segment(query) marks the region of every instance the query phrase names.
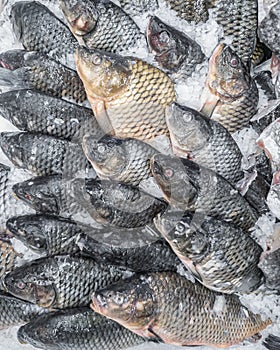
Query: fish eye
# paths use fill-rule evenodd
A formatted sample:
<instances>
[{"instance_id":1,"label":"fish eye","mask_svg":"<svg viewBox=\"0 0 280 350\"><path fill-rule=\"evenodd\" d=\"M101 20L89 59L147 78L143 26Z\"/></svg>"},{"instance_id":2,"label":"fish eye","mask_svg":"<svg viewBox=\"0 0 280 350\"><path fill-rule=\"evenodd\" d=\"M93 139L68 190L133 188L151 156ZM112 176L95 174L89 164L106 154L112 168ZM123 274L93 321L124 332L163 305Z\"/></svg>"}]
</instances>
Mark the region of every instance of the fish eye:
<instances>
[{"instance_id":1,"label":"fish eye","mask_svg":"<svg viewBox=\"0 0 280 350\"><path fill-rule=\"evenodd\" d=\"M97 148L98 152L100 153L104 153L106 151L106 147L103 145L99 145Z\"/></svg>"},{"instance_id":2,"label":"fish eye","mask_svg":"<svg viewBox=\"0 0 280 350\"><path fill-rule=\"evenodd\" d=\"M178 223L176 226L176 232L174 232L178 235L180 235L184 234L185 230L185 226L181 223Z\"/></svg>"},{"instance_id":3,"label":"fish eye","mask_svg":"<svg viewBox=\"0 0 280 350\"><path fill-rule=\"evenodd\" d=\"M21 281L17 283L17 287L22 290L26 287L26 284L23 282Z\"/></svg>"},{"instance_id":4,"label":"fish eye","mask_svg":"<svg viewBox=\"0 0 280 350\"><path fill-rule=\"evenodd\" d=\"M190 122L192 119L192 114L190 113L184 113L183 116L183 120L186 122Z\"/></svg>"},{"instance_id":5,"label":"fish eye","mask_svg":"<svg viewBox=\"0 0 280 350\"><path fill-rule=\"evenodd\" d=\"M122 305L124 301L124 296L119 294L116 294L113 299L114 302L118 305Z\"/></svg>"},{"instance_id":6,"label":"fish eye","mask_svg":"<svg viewBox=\"0 0 280 350\"><path fill-rule=\"evenodd\" d=\"M232 57L234 58L231 58L230 62L230 66L234 68L238 67L239 63L239 61L236 57Z\"/></svg>"},{"instance_id":7,"label":"fish eye","mask_svg":"<svg viewBox=\"0 0 280 350\"><path fill-rule=\"evenodd\" d=\"M166 169L164 173L166 178L172 178L174 174L174 171L172 169L168 168L169 169Z\"/></svg>"},{"instance_id":8,"label":"fish eye","mask_svg":"<svg viewBox=\"0 0 280 350\"><path fill-rule=\"evenodd\" d=\"M43 246L43 242L42 242L41 238L36 237L35 239L34 237L34 245L38 248L42 247Z\"/></svg>"},{"instance_id":9,"label":"fish eye","mask_svg":"<svg viewBox=\"0 0 280 350\"><path fill-rule=\"evenodd\" d=\"M162 32L161 32L159 36L161 41L164 43L168 43L170 40L169 34L165 31L164 31Z\"/></svg>"},{"instance_id":10,"label":"fish eye","mask_svg":"<svg viewBox=\"0 0 280 350\"><path fill-rule=\"evenodd\" d=\"M92 60L93 64L98 65L100 65L102 62L102 57L99 55L94 55L92 58Z\"/></svg>"},{"instance_id":11,"label":"fish eye","mask_svg":"<svg viewBox=\"0 0 280 350\"><path fill-rule=\"evenodd\" d=\"M32 198L29 194L25 194L24 196L26 200L31 201L32 199Z\"/></svg>"}]
</instances>

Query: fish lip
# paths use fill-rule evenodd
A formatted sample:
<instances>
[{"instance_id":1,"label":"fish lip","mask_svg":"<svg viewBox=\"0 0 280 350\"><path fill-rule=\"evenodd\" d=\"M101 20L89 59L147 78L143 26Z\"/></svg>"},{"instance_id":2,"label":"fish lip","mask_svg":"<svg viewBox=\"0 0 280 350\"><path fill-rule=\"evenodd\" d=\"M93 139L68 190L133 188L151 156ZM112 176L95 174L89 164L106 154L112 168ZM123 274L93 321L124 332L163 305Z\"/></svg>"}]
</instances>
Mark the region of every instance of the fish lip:
<instances>
[{"instance_id":1,"label":"fish lip","mask_svg":"<svg viewBox=\"0 0 280 350\"><path fill-rule=\"evenodd\" d=\"M102 299L102 296L100 294L96 294L96 292L95 292L92 294L91 303L90 305L93 310L101 314L102 314L104 310L108 308L108 304L106 300Z\"/></svg>"},{"instance_id":2,"label":"fish lip","mask_svg":"<svg viewBox=\"0 0 280 350\"><path fill-rule=\"evenodd\" d=\"M151 160L150 161L151 168L153 173L160 176L162 175L162 168L159 164L158 159L157 159L159 155L155 154L157 155L152 156Z\"/></svg>"}]
</instances>

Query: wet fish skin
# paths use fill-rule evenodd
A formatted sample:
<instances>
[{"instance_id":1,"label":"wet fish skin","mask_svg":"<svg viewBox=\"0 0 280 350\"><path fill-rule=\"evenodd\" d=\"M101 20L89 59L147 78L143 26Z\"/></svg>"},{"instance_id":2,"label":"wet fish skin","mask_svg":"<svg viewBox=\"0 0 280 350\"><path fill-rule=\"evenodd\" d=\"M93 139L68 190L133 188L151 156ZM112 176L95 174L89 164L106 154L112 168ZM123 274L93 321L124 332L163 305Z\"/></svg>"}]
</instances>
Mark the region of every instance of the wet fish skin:
<instances>
[{"instance_id":1,"label":"wet fish skin","mask_svg":"<svg viewBox=\"0 0 280 350\"><path fill-rule=\"evenodd\" d=\"M271 350L275 350L279 349L280 343L280 337L270 334L269 334L267 338L262 343L267 349Z\"/></svg>"},{"instance_id":2,"label":"wet fish skin","mask_svg":"<svg viewBox=\"0 0 280 350\"><path fill-rule=\"evenodd\" d=\"M146 143L135 139L119 139L106 135L98 139L94 136L90 134L83 137L83 149L87 158L100 178L102 179L120 182L137 186L143 180L147 179L152 176L150 168L150 159L154 154L158 153L158 151Z\"/></svg>"},{"instance_id":3,"label":"wet fish skin","mask_svg":"<svg viewBox=\"0 0 280 350\"><path fill-rule=\"evenodd\" d=\"M79 248L76 244L76 239L78 235L84 232L83 226L69 219L58 217L53 215L43 214L39 214L35 215L28 215L11 218L7 221L7 228L12 235L21 241L31 249L46 256L69 254L75 253L79 251Z\"/></svg>"},{"instance_id":4,"label":"wet fish skin","mask_svg":"<svg viewBox=\"0 0 280 350\"><path fill-rule=\"evenodd\" d=\"M195 345L203 345L225 347L238 343L267 327L271 322L271 320L262 321L261 316L252 313L242 305L236 296L226 295L211 291L198 283L194 284L185 278L173 272L155 272L141 275L137 274L124 283L119 283L97 291L93 293L91 306L93 310L120 323L137 334L151 338L156 336L166 343L180 346Z\"/></svg>"},{"instance_id":5,"label":"wet fish skin","mask_svg":"<svg viewBox=\"0 0 280 350\"><path fill-rule=\"evenodd\" d=\"M23 132L2 132L0 135L0 147L9 160L16 166L27 170L32 174L40 176L45 175L60 174L66 177L70 177L80 171L83 172L90 168L86 158L84 155L81 147L75 143L45 135L35 134Z\"/></svg>"},{"instance_id":6,"label":"wet fish skin","mask_svg":"<svg viewBox=\"0 0 280 350\"><path fill-rule=\"evenodd\" d=\"M193 40L181 32L169 26L155 16L150 17L147 29L146 36L149 48L153 54L160 68L171 74L172 79L176 80L183 80L193 73L197 65L203 62L206 58L199 45Z\"/></svg>"},{"instance_id":7,"label":"wet fish skin","mask_svg":"<svg viewBox=\"0 0 280 350\"><path fill-rule=\"evenodd\" d=\"M186 0L188 1L180 0L165 0L167 6L171 8L175 12L178 17L187 21L190 22L194 21L196 24L200 22L206 22L209 16L208 11L208 1L204 0Z\"/></svg>"},{"instance_id":8,"label":"wet fish skin","mask_svg":"<svg viewBox=\"0 0 280 350\"><path fill-rule=\"evenodd\" d=\"M265 283L266 287L272 290L274 290L278 292L280 291L279 270L280 254L280 249L276 250L265 254L261 257L259 265L260 268L264 274L265 278Z\"/></svg>"},{"instance_id":9,"label":"wet fish skin","mask_svg":"<svg viewBox=\"0 0 280 350\"><path fill-rule=\"evenodd\" d=\"M208 217L203 214L199 216L192 213L173 212L171 211L158 216L154 219L157 228L171 246L173 250L181 260L201 283L208 288L216 291L229 294L236 293L248 293L257 289L263 283L263 275L261 271L258 267L259 259L263 249L245 232L224 221Z\"/></svg>"},{"instance_id":10,"label":"wet fish skin","mask_svg":"<svg viewBox=\"0 0 280 350\"><path fill-rule=\"evenodd\" d=\"M86 180L85 187L89 200L89 205L85 208L94 219L99 223L113 226L130 228L137 227L141 227L151 223L154 217L160 212L165 210L167 206L166 202L151 196L140 190L134 186L121 183L116 183L108 181L95 179L93 180ZM82 186L79 180L73 182L73 186L79 188Z\"/></svg>"},{"instance_id":11,"label":"wet fish skin","mask_svg":"<svg viewBox=\"0 0 280 350\"><path fill-rule=\"evenodd\" d=\"M0 278L1 278L6 274L12 271L16 268L17 263L17 259L21 256L14 248L11 241L9 239L0 237ZM1 280L1 284L2 286L2 282Z\"/></svg>"},{"instance_id":12,"label":"wet fish skin","mask_svg":"<svg viewBox=\"0 0 280 350\"><path fill-rule=\"evenodd\" d=\"M60 6L68 22L69 27L80 43L83 43L86 47L98 49L116 53L122 53L137 45L143 37L142 33L136 24L129 15L124 12L119 6L110 1L98 0L94 1L86 0L59 0Z\"/></svg>"},{"instance_id":13,"label":"wet fish skin","mask_svg":"<svg viewBox=\"0 0 280 350\"><path fill-rule=\"evenodd\" d=\"M84 307L59 311L42 316L20 328L17 334L20 343L28 343L36 347L48 350L50 349L55 350L65 349L78 350L82 349L91 350L97 349L112 350L119 350L138 345L145 342L144 338L140 337L121 326L117 323L106 318L94 312L88 308Z\"/></svg>"},{"instance_id":14,"label":"wet fish skin","mask_svg":"<svg viewBox=\"0 0 280 350\"><path fill-rule=\"evenodd\" d=\"M227 180L233 185L243 178L243 172L241 169L242 154L238 146L227 129L217 122L204 116L197 111L188 107L181 106L177 103L173 103L166 110L166 120L170 134L171 141L174 154L183 158L189 159L216 172Z\"/></svg>"},{"instance_id":15,"label":"wet fish skin","mask_svg":"<svg viewBox=\"0 0 280 350\"><path fill-rule=\"evenodd\" d=\"M1 291L0 294L0 329L4 329L13 326L17 326L28 322L32 320L42 314L47 312L46 310L35 305L16 298Z\"/></svg>"},{"instance_id":16,"label":"wet fish skin","mask_svg":"<svg viewBox=\"0 0 280 350\"><path fill-rule=\"evenodd\" d=\"M86 108L55 97L50 96L33 90L18 90L0 94L0 111L2 116L9 121L20 130L58 137L68 140L80 140L86 132L90 132L97 137L101 137L103 133L100 129L91 109Z\"/></svg>"},{"instance_id":17,"label":"wet fish skin","mask_svg":"<svg viewBox=\"0 0 280 350\"><path fill-rule=\"evenodd\" d=\"M255 75L254 78L255 82L257 83L264 92L269 101L272 100L276 100L275 87L272 81L272 75L270 71L261 71L261 72Z\"/></svg>"},{"instance_id":18,"label":"wet fish skin","mask_svg":"<svg viewBox=\"0 0 280 350\"><path fill-rule=\"evenodd\" d=\"M194 211L198 213L204 213L209 216L229 222L245 231L254 225L257 220L258 216L256 212L234 187L222 177L213 171L197 164L189 160L161 154L151 157L151 167L154 178L162 190L165 198L171 206L184 210Z\"/></svg>"},{"instance_id":19,"label":"wet fish skin","mask_svg":"<svg viewBox=\"0 0 280 350\"><path fill-rule=\"evenodd\" d=\"M65 24L58 18L44 5L36 1L24 1L16 3L12 6L10 18L13 26L13 31L26 50L31 51L39 51L58 61L68 63L73 67L73 54L78 44L77 42Z\"/></svg>"},{"instance_id":20,"label":"wet fish skin","mask_svg":"<svg viewBox=\"0 0 280 350\"><path fill-rule=\"evenodd\" d=\"M257 107L259 98L256 84L250 76L249 72L237 54L228 46L224 44L219 44L214 51L209 62L209 69L204 92L205 96L202 96L202 105L201 112L205 115L220 123L232 133L246 126L257 111Z\"/></svg>"},{"instance_id":21,"label":"wet fish skin","mask_svg":"<svg viewBox=\"0 0 280 350\"><path fill-rule=\"evenodd\" d=\"M76 51L75 58L78 72L84 84L88 98L98 122L104 132L119 138L133 138L145 141L161 135L168 135L168 131L165 120L165 110L166 106L176 99L174 85L170 79L165 73L143 61L135 58L124 57L96 50L90 50L81 47Z\"/></svg>"},{"instance_id":22,"label":"wet fish skin","mask_svg":"<svg viewBox=\"0 0 280 350\"><path fill-rule=\"evenodd\" d=\"M121 6L122 9L127 13L132 16L136 16L143 13L148 11L152 11L158 8L158 1L156 0L140 0L136 1L124 0L120 0L119 2Z\"/></svg>"},{"instance_id":23,"label":"wet fish skin","mask_svg":"<svg viewBox=\"0 0 280 350\"><path fill-rule=\"evenodd\" d=\"M95 290L109 285L125 277L125 273L129 275L125 270L117 267L98 263L93 260L77 256L61 255L57 256L39 259L17 268L12 272L5 276L4 281L5 290L11 294L19 298L49 309L61 309L71 307L85 306L89 304L91 293Z\"/></svg>"},{"instance_id":24,"label":"wet fish skin","mask_svg":"<svg viewBox=\"0 0 280 350\"><path fill-rule=\"evenodd\" d=\"M42 92L54 97L64 98L74 103L87 105L85 88L76 71L69 68L39 52L34 51L14 50L10 50L0 55L0 65L3 67L0 71L0 82L6 86L12 86L12 90L23 89L34 89ZM18 59L18 66L12 63Z\"/></svg>"},{"instance_id":25,"label":"wet fish skin","mask_svg":"<svg viewBox=\"0 0 280 350\"><path fill-rule=\"evenodd\" d=\"M259 134L261 134L264 130L266 128L275 121L280 118L280 104L278 103L274 106L266 112L263 113L260 118L252 120L250 123L255 131Z\"/></svg>"}]
</instances>

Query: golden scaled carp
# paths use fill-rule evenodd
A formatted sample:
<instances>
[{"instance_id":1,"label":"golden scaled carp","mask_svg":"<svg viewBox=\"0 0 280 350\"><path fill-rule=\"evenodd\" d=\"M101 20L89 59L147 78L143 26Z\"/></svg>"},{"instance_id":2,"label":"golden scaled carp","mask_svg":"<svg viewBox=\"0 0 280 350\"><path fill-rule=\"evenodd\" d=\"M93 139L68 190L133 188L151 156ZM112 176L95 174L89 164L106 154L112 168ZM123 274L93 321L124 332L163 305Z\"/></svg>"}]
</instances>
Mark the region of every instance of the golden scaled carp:
<instances>
[{"instance_id":1,"label":"golden scaled carp","mask_svg":"<svg viewBox=\"0 0 280 350\"><path fill-rule=\"evenodd\" d=\"M96 50L91 50L81 47L76 52L75 57L78 73L84 84L88 99L96 116L98 122L103 131L113 136L121 138L133 138L143 140L148 140L160 135L168 135L168 129L165 120L165 108L172 103L176 99L174 85L168 76L162 71L139 59L128 57L122 57L118 55Z\"/></svg>"},{"instance_id":2,"label":"golden scaled carp","mask_svg":"<svg viewBox=\"0 0 280 350\"><path fill-rule=\"evenodd\" d=\"M93 292L91 308L95 311L114 320L139 335L151 338L156 338L166 343L180 346L201 345L213 346L222 348L238 343L264 329L271 323L270 319L263 321L260 315L254 314L241 304L237 296L225 295L211 291L198 283L192 283L184 277L174 272L156 272L147 274L135 275L124 283L119 282L106 288Z\"/></svg>"}]
</instances>

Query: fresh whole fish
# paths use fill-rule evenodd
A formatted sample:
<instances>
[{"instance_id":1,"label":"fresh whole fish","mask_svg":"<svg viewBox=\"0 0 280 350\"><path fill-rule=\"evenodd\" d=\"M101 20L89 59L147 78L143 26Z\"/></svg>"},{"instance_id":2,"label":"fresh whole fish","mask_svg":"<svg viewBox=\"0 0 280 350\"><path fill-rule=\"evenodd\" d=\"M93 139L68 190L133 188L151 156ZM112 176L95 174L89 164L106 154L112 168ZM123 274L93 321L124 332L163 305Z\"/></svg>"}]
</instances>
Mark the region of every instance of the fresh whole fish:
<instances>
[{"instance_id":1,"label":"fresh whole fish","mask_svg":"<svg viewBox=\"0 0 280 350\"><path fill-rule=\"evenodd\" d=\"M264 329L271 323L270 319L263 321L260 315L254 314L242 305L236 296L221 294L210 290L197 283L193 283L174 272L157 272L140 275L136 275L124 283L119 283L97 291L93 293L91 306L93 310L120 323L137 334L142 336L159 339L165 343L179 346L204 345L220 347L226 347L238 343Z\"/></svg>"},{"instance_id":2,"label":"fresh whole fish","mask_svg":"<svg viewBox=\"0 0 280 350\"><path fill-rule=\"evenodd\" d=\"M137 186L143 180L147 179L152 176L150 168L150 158L155 154L159 152L144 142L134 139L119 139L111 137L107 135L99 139L90 134L83 137L83 149L87 158L100 178L113 181L121 182Z\"/></svg>"},{"instance_id":3,"label":"fresh whole fish","mask_svg":"<svg viewBox=\"0 0 280 350\"><path fill-rule=\"evenodd\" d=\"M3 68L0 69L0 85L11 86L11 90L24 89L34 89L55 97L63 98L75 103L87 105L86 97L86 93L84 89L83 84L78 75L77 72L46 56L39 52L30 52L22 50L12 50L0 54L0 64Z\"/></svg>"},{"instance_id":4,"label":"fresh whole fish","mask_svg":"<svg viewBox=\"0 0 280 350\"><path fill-rule=\"evenodd\" d=\"M201 112L205 115L220 123L232 133L246 126L257 111L258 99L258 90L255 82L250 76L249 71L235 52L228 46L224 44L219 44L214 51L210 59L209 64L208 76L206 81L206 85L202 97L202 105Z\"/></svg>"},{"instance_id":5,"label":"fresh whole fish","mask_svg":"<svg viewBox=\"0 0 280 350\"><path fill-rule=\"evenodd\" d=\"M152 16L149 20L146 36L150 51L152 52L160 68L171 74L172 79L177 80L186 78L193 73L197 65L203 62L206 58L199 45L193 40L181 32L169 26L163 22L156 16Z\"/></svg>"},{"instance_id":6,"label":"fresh whole fish","mask_svg":"<svg viewBox=\"0 0 280 350\"><path fill-rule=\"evenodd\" d=\"M267 253L262 256L260 260L259 266L263 273L264 273L265 279L265 283L266 287L272 290L274 290L278 292L280 291L280 282L279 278L280 266L280 249L277 249L277 250L270 252Z\"/></svg>"},{"instance_id":7,"label":"fresh whole fish","mask_svg":"<svg viewBox=\"0 0 280 350\"><path fill-rule=\"evenodd\" d=\"M145 339L131 332L117 323L106 318L94 312L86 307L78 308L59 311L38 317L22 327L18 330L17 336L20 343L29 344L35 347L48 350L60 350L64 349L73 350L82 350L80 349L93 350L99 349L108 350L119 350L124 349L144 343Z\"/></svg>"},{"instance_id":8,"label":"fresh whole fish","mask_svg":"<svg viewBox=\"0 0 280 350\"><path fill-rule=\"evenodd\" d=\"M84 173L91 168L80 146L69 141L60 139L45 135L35 134L24 132L2 132L0 135L0 147L4 153L15 166L28 170L32 174L40 176L45 175L60 174L66 177L72 176L79 172Z\"/></svg>"},{"instance_id":9,"label":"fresh whole fish","mask_svg":"<svg viewBox=\"0 0 280 350\"><path fill-rule=\"evenodd\" d=\"M0 94L0 115L9 121L20 130L43 134L57 137L69 140L76 140L81 139L86 132L91 132L95 137L99 138L103 133L99 127L97 122L91 110L87 108L71 103L67 101L38 92L34 90L20 90L16 91L12 91Z\"/></svg>"},{"instance_id":10,"label":"fresh whole fish","mask_svg":"<svg viewBox=\"0 0 280 350\"><path fill-rule=\"evenodd\" d=\"M19 298L49 309L61 309L71 307L85 306L89 304L91 293L95 290L105 287L125 277L128 272L120 268L95 262L94 260L76 256L61 255L52 257L39 259L17 268L4 277L4 285L6 290L11 294Z\"/></svg>"},{"instance_id":11,"label":"fresh whole fish","mask_svg":"<svg viewBox=\"0 0 280 350\"><path fill-rule=\"evenodd\" d=\"M157 68L141 60L134 58L124 57L96 50L90 50L81 47L77 51L75 57L77 66L77 70L84 84L88 98L98 122L101 127L105 132L117 137L124 138L134 138L142 140L148 140L160 135L168 135L168 132L165 120L165 109L171 102L175 100L175 92L173 83L167 75Z\"/></svg>"},{"instance_id":12,"label":"fresh whole fish","mask_svg":"<svg viewBox=\"0 0 280 350\"><path fill-rule=\"evenodd\" d=\"M79 251L79 248L76 244L76 239L78 235L84 232L82 225L68 219L46 214L28 215L10 218L7 222L7 228L12 235L21 241L31 249L39 253L47 256L56 255L75 253Z\"/></svg>"},{"instance_id":13,"label":"fresh whole fish","mask_svg":"<svg viewBox=\"0 0 280 350\"><path fill-rule=\"evenodd\" d=\"M132 16L136 16L148 11L152 11L158 8L158 0L138 0L134 1L128 0L120 0L119 2L121 6L122 9L127 13Z\"/></svg>"},{"instance_id":14,"label":"fresh whole fish","mask_svg":"<svg viewBox=\"0 0 280 350\"><path fill-rule=\"evenodd\" d=\"M139 44L143 36L140 30L134 21L118 6L111 1L97 0L93 1L89 0L59 0L60 6L68 22L69 27L80 43L89 48L94 48L110 52L121 53L126 51L134 47Z\"/></svg>"},{"instance_id":15,"label":"fresh whole fish","mask_svg":"<svg viewBox=\"0 0 280 350\"><path fill-rule=\"evenodd\" d=\"M183 158L187 158L216 172L234 185L243 178L243 172L241 169L242 154L238 146L227 129L217 122L206 117L197 111L190 108L181 106L174 102L166 111L166 120L170 134L171 141L174 154Z\"/></svg>"},{"instance_id":16,"label":"fresh whole fish","mask_svg":"<svg viewBox=\"0 0 280 350\"><path fill-rule=\"evenodd\" d=\"M45 6L39 2L35 1L21 1L15 3L12 7L10 16L13 27L13 30L17 38L22 44L27 51L39 51L67 65L74 66L73 58L73 54L78 44L66 25L59 19Z\"/></svg>"},{"instance_id":17,"label":"fresh whole fish","mask_svg":"<svg viewBox=\"0 0 280 350\"><path fill-rule=\"evenodd\" d=\"M259 259L263 249L245 232L226 222L212 218L208 218L204 215L195 215L191 213L173 212L171 211L158 216L155 220L156 226L171 246L173 250L181 260L201 283L208 288L219 292L231 294L234 293L246 293L251 292L259 287L263 281L263 275L261 271L258 267Z\"/></svg>"},{"instance_id":18,"label":"fresh whole fish","mask_svg":"<svg viewBox=\"0 0 280 350\"><path fill-rule=\"evenodd\" d=\"M182 210L188 210L193 211L230 222L236 226L246 231L256 223L258 217L256 212L234 187L222 177L213 171L186 159L178 158L161 154L157 154L151 158L151 167L153 175L157 183L163 191L165 199L172 205Z\"/></svg>"},{"instance_id":19,"label":"fresh whole fish","mask_svg":"<svg viewBox=\"0 0 280 350\"><path fill-rule=\"evenodd\" d=\"M89 213L98 223L120 227L132 228L144 226L151 223L155 216L166 209L167 205L165 201L158 199L138 189L138 187L121 183L116 183L104 180L86 180L85 184L81 183L81 179L73 180L72 187L75 198L83 205L85 205L79 196L75 195L75 191L78 191L84 184L89 200L86 198L88 203L85 208Z\"/></svg>"},{"instance_id":20,"label":"fresh whole fish","mask_svg":"<svg viewBox=\"0 0 280 350\"><path fill-rule=\"evenodd\" d=\"M46 313L46 310L38 306L16 298L7 294L3 292L0 292L0 330L13 326L17 326L28 322L32 320L37 318L40 314Z\"/></svg>"}]
</instances>

